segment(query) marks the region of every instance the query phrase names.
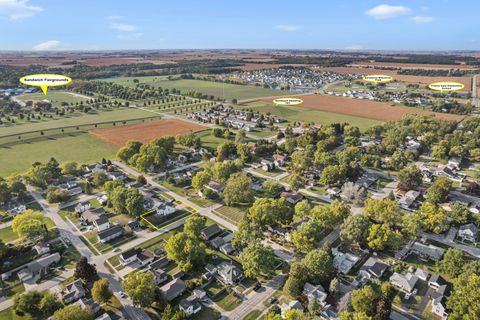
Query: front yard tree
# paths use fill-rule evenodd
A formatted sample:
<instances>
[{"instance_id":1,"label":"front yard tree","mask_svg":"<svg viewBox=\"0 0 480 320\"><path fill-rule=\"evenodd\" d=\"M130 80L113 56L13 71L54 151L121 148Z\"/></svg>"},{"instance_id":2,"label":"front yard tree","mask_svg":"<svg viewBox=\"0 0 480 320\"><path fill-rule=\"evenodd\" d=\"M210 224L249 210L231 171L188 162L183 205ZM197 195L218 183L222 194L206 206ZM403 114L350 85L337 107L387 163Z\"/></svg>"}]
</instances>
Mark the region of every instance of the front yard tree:
<instances>
[{"instance_id":1,"label":"front yard tree","mask_svg":"<svg viewBox=\"0 0 480 320\"><path fill-rule=\"evenodd\" d=\"M369 284L361 289L352 291L351 296L351 302L353 309L357 312L362 312L370 316L375 315L375 302L378 297L378 295Z\"/></svg>"},{"instance_id":2,"label":"front yard tree","mask_svg":"<svg viewBox=\"0 0 480 320\"><path fill-rule=\"evenodd\" d=\"M417 217L421 222L423 227L429 231L433 232L438 233L442 232L448 225L448 217L445 211L440 207L432 203L428 202L424 202L420 208L416 213Z\"/></svg>"},{"instance_id":3,"label":"front yard tree","mask_svg":"<svg viewBox=\"0 0 480 320\"><path fill-rule=\"evenodd\" d=\"M142 214L144 210L144 198L143 196L138 189L134 188L129 188L131 189L128 189L125 201L125 207L128 214L132 216L138 216Z\"/></svg>"},{"instance_id":4,"label":"front yard tree","mask_svg":"<svg viewBox=\"0 0 480 320\"><path fill-rule=\"evenodd\" d=\"M53 315L53 320L93 320L93 317L91 312L87 309L83 309L81 306L72 304L65 307L56 311Z\"/></svg>"},{"instance_id":5,"label":"front yard tree","mask_svg":"<svg viewBox=\"0 0 480 320\"><path fill-rule=\"evenodd\" d=\"M426 200L431 203L436 204L443 203L446 199L452 186L452 183L448 178L444 177L438 177L433 183L427 190L426 195Z\"/></svg>"},{"instance_id":6,"label":"front yard tree","mask_svg":"<svg viewBox=\"0 0 480 320\"><path fill-rule=\"evenodd\" d=\"M447 307L453 311L449 314L449 319L454 320L477 320L480 313L480 275L477 273L465 273L455 280L452 293L447 302Z\"/></svg>"},{"instance_id":7,"label":"front yard tree","mask_svg":"<svg viewBox=\"0 0 480 320\"><path fill-rule=\"evenodd\" d=\"M89 263L87 258L83 256L82 256L78 262L76 264L74 273L74 277L82 279L85 283L94 280L97 276L97 272L95 266Z\"/></svg>"},{"instance_id":8,"label":"front yard tree","mask_svg":"<svg viewBox=\"0 0 480 320\"><path fill-rule=\"evenodd\" d=\"M184 227L184 232L190 236L194 238L198 238L200 236L201 230L205 228L206 219L198 214L193 214L185 220Z\"/></svg>"},{"instance_id":9,"label":"front yard tree","mask_svg":"<svg viewBox=\"0 0 480 320\"><path fill-rule=\"evenodd\" d=\"M335 271L333 263L333 257L330 246L326 243L322 248L311 251L305 256L304 261L305 266L308 272L310 282L314 284L321 284L325 286L328 282L330 278Z\"/></svg>"},{"instance_id":10,"label":"front yard tree","mask_svg":"<svg viewBox=\"0 0 480 320\"><path fill-rule=\"evenodd\" d=\"M13 303L13 308L17 314L27 314L33 316L37 315L40 311L39 306L40 302L43 297L42 293L38 291L31 291L15 296Z\"/></svg>"},{"instance_id":11,"label":"front yard tree","mask_svg":"<svg viewBox=\"0 0 480 320\"><path fill-rule=\"evenodd\" d=\"M365 215L375 222L379 223L383 223L387 224L391 226L399 222L401 218L401 212L398 206L397 201L386 198L382 200L377 200L371 199L367 200L364 210Z\"/></svg>"},{"instance_id":12,"label":"front yard tree","mask_svg":"<svg viewBox=\"0 0 480 320\"><path fill-rule=\"evenodd\" d=\"M325 167L322 173L319 181L321 185L328 186L338 186L343 185L346 179L346 171L344 166L340 165L330 165L332 166Z\"/></svg>"},{"instance_id":13,"label":"front yard tree","mask_svg":"<svg viewBox=\"0 0 480 320\"><path fill-rule=\"evenodd\" d=\"M149 272L142 272L136 271L129 274L125 279L123 283L124 290L129 296L132 300L133 304L144 308L149 307L155 300L157 286L156 285L153 278L153 274Z\"/></svg>"},{"instance_id":14,"label":"front yard tree","mask_svg":"<svg viewBox=\"0 0 480 320\"><path fill-rule=\"evenodd\" d=\"M366 216L362 214L356 215L351 215L347 217L341 226L340 237L342 241L351 244L360 245L364 243L368 235L368 231L371 224L370 220Z\"/></svg>"},{"instance_id":15,"label":"front yard tree","mask_svg":"<svg viewBox=\"0 0 480 320\"><path fill-rule=\"evenodd\" d=\"M288 295L295 298L299 297L302 294L303 288L307 280L308 275L308 271L305 266L301 261L294 261L291 265L289 275L287 279L283 288L283 291Z\"/></svg>"},{"instance_id":16,"label":"front yard tree","mask_svg":"<svg viewBox=\"0 0 480 320\"><path fill-rule=\"evenodd\" d=\"M398 231L391 229L388 225L384 224L374 224L369 228L369 233L367 239L369 247L374 250L383 250L387 247L395 248L400 245L400 243L402 236Z\"/></svg>"},{"instance_id":17,"label":"front yard tree","mask_svg":"<svg viewBox=\"0 0 480 320\"><path fill-rule=\"evenodd\" d=\"M206 170L204 170L204 171L196 173L194 177L193 175L192 182L192 187L197 191L201 191L204 187L205 185L209 183L211 179L211 175L210 171Z\"/></svg>"},{"instance_id":18,"label":"front yard tree","mask_svg":"<svg viewBox=\"0 0 480 320\"><path fill-rule=\"evenodd\" d=\"M318 222L313 220L309 220L301 224L296 230L292 231L290 236L293 244L295 248L299 251L306 253L310 251L315 249L318 241L318 238L321 234L321 227Z\"/></svg>"},{"instance_id":19,"label":"front yard tree","mask_svg":"<svg viewBox=\"0 0 480 320\"><path fill-rule=\"evenodd\" d=\"M46 292L41 300L40 299L39 308L40 310L45 317L49 317L50 316L56 311L62 308L63 306L62 302L58 300L58 298L54 294L47 292Z\"/></svg>"},{"instance_id":20,"label":"front yard tree","mask_svg":"<svg viewBox=\"0 0 480 320\"><path fill-rule=\"evenodd\" d=\"M463 272L463 268L466 263L463 251L459 249L455 248L448 248L443 257L441 261L437 262L437 267L440 273L444 273L448 275L453 278L457 277Z\"/></svg>"},{"instance_id":21,"label":"front yard tree","mask_svg":"<svg viewBox=\"0 0 480 320\"><path fill-rule=\"evenodd\" d=\"M423 176L421 171L418 167L414 165L411 165L399 171L398 178L399 184L398 186L401 190L406 191L414 189L416 189L421 185Z\"/></svg>"},{"instance_id":22,"label":"front yard tree","mask_svg":"<svg viewBox=\"0 0 480 320\"><path fill-rule=\"evenodd\" d=\"M305 186L305 180L301 174L297 173L293 173L287 177L287 182L292 190L297 191L301 189Z\"/></svg>"},{"instance_id":23,"label":"front yard tree","mask_svg":"<svg viewBox=\"0 0 480 320\"><path fill-rule=\"evenodd\" d=\"M48 233L46 225L47 219L41 212L28 209L23 212L23 213L16 215L12 222L11 229L20 237L24 237L27 239L34 241L44 238Z\"/></svg>"},{"instance_id":24,"label":"front yard tree","mask_svg":"<svg viewBox=\"0 0 480 320\"><path fill-rule=\"evenodd\" d=\"M242 174L233 174L228 180L224 189L223 194L224 200L226 205L230 206L234 204L247 204L251 203L254 199L254 195L255 193L251 186L251 180L246 175Z\"/></svg>"},{"instance_id":25,"label":"front yard tree","mask_svg":"<svg viewBox=\"0 0 480 320\"><path fill-rule=\"evenodd\" d=\"M184 272L190 271L194 267L203 263L206 253L206 249L205 245L196 238L191 236L184 232L180 232L171 237L167 242L165 246L166 253L168 258L175 261Z\"/></svg>"},{"instance_id":26,"label":"front yard tree","mask_svg":"<svg viewBox=\"0 0 480 320\"><path fill-rule=\"evenodd\" d=\"M273 271L275 260L275 255L270 247L267 247L262 244L258 242L252 242L239 254L239 259L243 267L246 276L250 278L257 278L262 275L270 275Z\"/></svg>"},{"instance_id":27,"label":"front yard tree","mask_svg":"<svg viewBox=\"0 0 480 320\"><path fill-rule=\"evenodd\" d=\"M101 304L106 303L110 300L113 295L113 294L109 287L109 282L106 278L102 278L97 281L93 284L92 291L92 297L97 303Z\"/></svg>"},{"instance_id":28,"label":"front yard tree","mask_svg":"<svg viewBox=\"0 0 480 320\"><path fill-rule=\"evenodd\" d=\"M287 223L292 220L293 215L293 211L291 207L286 203L285 199L261 198L257 199L249 209L247 215L250 222L255 226L263 230L269 225L276 223Z\"/></svg>"}]
</instances>

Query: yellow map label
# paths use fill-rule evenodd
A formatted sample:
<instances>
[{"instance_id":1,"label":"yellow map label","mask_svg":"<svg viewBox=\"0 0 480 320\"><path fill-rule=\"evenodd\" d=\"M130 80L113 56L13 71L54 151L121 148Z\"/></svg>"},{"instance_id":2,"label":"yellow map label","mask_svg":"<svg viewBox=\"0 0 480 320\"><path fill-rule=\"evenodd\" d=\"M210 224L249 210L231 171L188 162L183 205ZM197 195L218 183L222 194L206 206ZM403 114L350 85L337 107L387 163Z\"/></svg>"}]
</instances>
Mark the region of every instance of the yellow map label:
<instances>
[{"instance_id":1,"label":"yellow map label","mask_svg":"<svg viewBox=\"0 0 480 320\"><path fill-rule=\"evenodd\" d=\"M304 102L302 101L304 100L297 98L278 98L273 100L273 103L277 105L298 105Z\"/></svg>"},{"instance_id":2,"label":"yellow map label","mask_svg":"<svg viewBox=\"0 0 480 320\"><path fill-rule=\"evenodd\" d=\"M395 79L391 76L385 75L365 75L362 77L364 81L373 82L376 84L379 83L385 83L393 81Z\"/></svg>"},{"instance_id":3,"label":"yellow map label","mask_svg":"<svg viewBox=\"0 0 480 320\"><path fill-rule=\"evenodd\" d=\"M61 86L66 85L72 82L71 78L63 75L53 74L35 74L29 75L20 78L20 83L31 86L37 86L41 87L42 91L46 95L49 86Z\"/></svg>"},{"instance_id":4,"label":"yellow map label","mask_svg":"<svg viewBox=\"0 0 480 320\"><path fill-rule=\"evenodd\" d=\"M460 90L464 88L464 84L457 82L436 82L429 84L428 87L433 90L440 91L455 91Z\"/></svg>"}]
</instances>

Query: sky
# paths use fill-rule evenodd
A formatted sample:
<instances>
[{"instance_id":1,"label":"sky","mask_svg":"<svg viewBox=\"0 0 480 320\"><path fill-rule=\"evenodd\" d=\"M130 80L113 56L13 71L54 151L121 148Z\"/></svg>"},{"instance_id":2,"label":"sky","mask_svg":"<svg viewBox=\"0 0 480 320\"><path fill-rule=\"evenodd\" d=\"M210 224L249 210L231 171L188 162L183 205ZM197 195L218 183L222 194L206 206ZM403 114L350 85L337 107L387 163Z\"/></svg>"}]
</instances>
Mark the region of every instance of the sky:
<instances>
[{"instance_id":1,"label":"sky","mask_svg":"<svg viewBox=\"0 0 480 320\"><path fill-rule=\"evenodd\" d=\"M66 0L0 0L0 50L107 50L130 49L213 49L217 48L260 49L413 50L480 50L480 18L480 0L400 0L391 2L363 0L209 0Z\"/></svg>"}]
</instances>

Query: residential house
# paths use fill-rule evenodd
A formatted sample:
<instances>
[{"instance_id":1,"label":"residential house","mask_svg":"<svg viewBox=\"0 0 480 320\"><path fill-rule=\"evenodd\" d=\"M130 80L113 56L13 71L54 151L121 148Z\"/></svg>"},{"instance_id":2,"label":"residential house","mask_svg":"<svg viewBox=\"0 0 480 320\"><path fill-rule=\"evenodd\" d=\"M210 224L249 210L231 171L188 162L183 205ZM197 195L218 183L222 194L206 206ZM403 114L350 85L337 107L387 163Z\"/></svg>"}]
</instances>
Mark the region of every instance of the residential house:
<instances>
[{"instance_id":1,"label":"residential house","mask_svg":"<svg viewBox=\"0 0 480 320\"><path fill-rule=\"evenodd\" d=\"M163 257L159 259L154 261L155 262L150 263L149 268L149 269L154 270L164 269L170 262L170 261L167 257Z\"/></svg>"},{"instance_id":2,"label":"residential house","mask_svg":"<svg viewBox=\"0 0 480 320\"><path fill-rule=\"evenodd\" d=\"M287 157L287 155L283 154L279 154L277 153L273 155L274 163L277 167L283 167L285 165Z\"/></svg>"},{"instance_id":3,"label":"residential house","mask_svg":"<svg viewBox=\"0 0 480 320\"><path fill-rule=\"evenodd\" d=\"M428 271L422 270L424 269L417 268L415 272L415 275L421 280L426 281L428 279L429 275Z\"/></svg>"},{"instance_id":4,"label":"residential house","mask_svg":"<svg viewBox=\"0 0 480 320\"><path fill-rule=\"evenodd\" d=\"M210 181L209 183L205 185L205 189L206 188L210 190L214 193L218 195L219 195L223 192L224 188L225 187L221 184L214 181ZM201 193L200 195L202 196Z\"/></svg>"},{"instance_id":5,"label":"residential house","mask_svg":"<svg viewBox=\"0 0 480 320\"><path fill-rule=\"evenodd\" d=\"M378 179L378 177L371 175L367 174L363 174L360 178L359 177L355 183L356 184L363 188L368 189L372 188Z\"/></svg>"},{"instance_id":6,"label":"residential house","mask_svg":"<svg viewBox=\"0 0 480 320\"><path fill-rule=\"evenodd\" d=\"M459 227L458 234L457 234L459 238L463 241L476 242L478 231L478 227L472 223L468 224L466 224Z\"/></svg>"},{"instance_id":7,"label":"residential house","mask_svg":"<svg viewBox=\"0 0 480 320\"><path fill-rule=\"evenodd\" d=\"M434 273L429 281L429 285L434 291L431 295L432 302L432 306L431 311L442 319L448 319L448 311L446 305L446 301L451 289L450 285L438 275Z\"/></svg>"},{"instance_id":8,"label":"residential house","mask_svg":"<svg viewBox=\"0 0 480 320\"><path fill-rule=\"evenodd\" d=\"M81 223L86 224L88 223L93 224L96 219L105 214L105 209L104 211L103 207L99 207L101 208L89 209L88 209L81 214L80 219Z\"/></svg>"},{"instance_id":9,"label":"residential house","mask_svg":"<svg viewBox=\"0 0 480 320\"><path fill-rule=\"evenodd\" d=\"M122 227L118 225L114 225L107 229L99 232L97 233L97 237L98 241L104 243L110 241L119 237L122 236L124 231Z\"/></svg>"},{"instance_id":10,"label":"residential house","mask_svg":"<svg viewBox=\"0 0 480 320\"><path fill-rule=\"evenodd\" d=\"M400 207L405 210L411 211L417 208L418 202L418 200L421 194L420 192L413 190L409 190L409 191L405 193L405 195L401 197L398 201Z\"/></svg>"},{"instance_id":11,"label":"residential house","mask_svg":"<svg viewBox=\"0 0 480 320\"><path fill-rule=\"evenodd\" d=\"M360 257L350 253L345 253L341 252L336 248L332 248L332 252L334 256L333 261L334 266L340 273L344 274L348 274L350 271L360 259Z\"/></svg>"},{"instance_id":12,"label":"residential house","mask_svg":"<svg viewBox=\"0 0 480 320\"><path fill-rule=\"evenodd\" d=\"M42 255L47 253L50 252L50 246L48 244L41 242L39 243L38 243L32 248L38 253L36 254Z\"/></svg>"},{"instance_id":13,"label":"residential house","mask_svg":"<svg viewBox=\"0 0 480 320\"><path fill-rule=\"evenodd\" d=\"M176 208L174 204L170 202L165 202L167 203L161 203L156 206L156 208L157 214L161 215L166 216L175 212L176 212Z\"/></svg>"},{"instance_id":14,"label":"residential house","mask_svg":"<svg viewBox=\"0 0 480 320\"><path fill-rule=\"evenodd\" d=\"M371 257L367 259L367 261L361 266L360 271L360 273L365 272L365 275L369 278L373 276L373 277L379 279L377 278L383 277L382 276L388 268L388 265L384 263L380 260L374 257Z\"/></svg>"},{"instance_id":15,"label":"residential house","mask_svg":"<svg viewBox=\"0 0 480 320\"><path fill-rule=\"evenodd\" d=\"M102 194L104 195L101 195L96 198L98 202L102 205L106 205L108 201L108 196L106 194Z\"/></svg>"},{"instance_id":16,"label":"residential house","mask_svg":"<svg viewBox=\"0 0 480 320\"><path fill-rule=\"evenodd\" d=\"M125 266L135 261L136 261L138 253L139 253L140 249L137 249L133 248L129 250L121 253L119 259L120 264L123 266Z\"/></svg>"},{"instance_id":17,"label":"residential house","mask_svg":"<svg viewBox=\"0 0 480 320\"><path fill-rule=\"evenodd\" d=\"M448 160L447 166L451 167L449 168L459 169L463 161L463 158L457 157L453 157Z\"/></svg>"},{"instance_id":18,"label":"residential house","mask_svg":"<svg viewBox=\"0 0 480 320\"><path fill-rule=\"evenodd\" d=\"M128 232L132 233L140 229L140 225L138 221L136 220L135 220L128 222L125 226L125 230Z\"/></svg>"},{"instance_id":19,"label":"residential house","mask_svg":"<svg viewBox=\"0 0 480 320\"><path fill-rule=\"evenodd\" d=\"M273 162L266 160L261 160L262 170L269 172L275 169L275 164Z\"/></svg>"},{"instance_id":20,"label":"residential house","mask_svg":"<svg viewBox=\"0 0 480 320\"><path fill-rule=\"evenodd\" d=\"M412 293L418 280L418 277L410 273L402 274L395 272L394 273L389 279L391 284L401 290L407 293Z\"/></svg>"},{"instance_id":21,"label":"residential house","mask_svg":"<svg viewBox=\"0 0 480 320\"><path fill-rule=\"evenodd\" d=\"M219 247L219 251L227 255L229 255L233 253L234 251L234 249L231 243L229 242L228 242Z\"/></svg>"},{"instance_id":22,"label":"residential house","mask_svg":"<svg viewBox=\"0 0 480 320\"><path fill-rule=\"evenodd\" d=\"M108 219L105 215L101 215L93 220L93 224L98 232L100 232L109 229L111 225Z\"/></svg>"},{"instance_id":23,"label":"residential house","mask_svg":"<svg viewBox=\"0 0 480 320\"><path fill-rule=\"evenodd\" d=\"M219 276L222 281L223 282L229 285L233 285L238 283L239 282L243 279L243 272L237 267L234 264L226 262L222 262L216 267L218 276Z\"/></svg>"},{"instance_id":24,"label":"residential house","mask_svg":"<svg viewBox=\"0 0 480 320\"><path fill-rule=\"evenodd\" d=\"M313 285L307 282L304 286L302 294L307 297L309 303L312 303L312 301L316 301L321 307L325 307L326 305L326 299L328 295L327 294L324 288L320 285Z\"/></svg>"},{"instance_id":25,"label":"residential house","mask_svg":"<svg viewBox=\"0 0 480 320\"><path fill-rule=\"evenodd\" d=\"M289 310L298 310L303 312L304 310L304 308L302 304L297 300L292 300L294 301L290 301L287 305L287 303L283 303L280 307L281 311L281 317L284 318L286 317L286 312Z\"/></svg>"},{"instance_id":26,"label":"residential house","mask_svg":"<svg viewBox=\"0 0 480 320\"><path fill-rule=\"evenodd\" d=\"M95 318L95 320L112 320L112 319L108 313L104 313L99 316L100 317Z\"/></svg>"},{"instance_id":27,"label":"residential house","mask_svg":"<svg viewBox=\"0 0 480 320\"><path fill-rule=\"evenodd\" d=\"M203 240L207 241L218 235L222 232L222 230L217 224L213 224L207 227L202 230L200 236Z\"/></svg>"},{"instance_id":28,"label":"residential house","mask_svg":"<svg viewBox=\"0 0 480 320\"><path fill-rule=\"evenodd\" d=\"M126 175L124 173L116 171L112 172L109 172L108 174L108 178L111 180L118 181L122 181L126 180Z\"/></svg>"},{"instance_id":29,"label":"residential house","mask_svg":"<svg viewBox=\"0 0 480 320\"><path fill-rule=\"evenodd\" d=\"M201 311L202 307L201 303L199 301L196 297L192 295L186 299L182 299L179 304L179 309L183 311L188 316L190 316L197 313Z\"/></svg>"},{"instance_id":30,"label":"residential house","mask_svg":"<svg viewBox=\"0 0 480 320\"><path fill-rule=\"evenodd\" d=\"M176 298L185 292L186 288L186 286L183 280L179 279L175 279L160 287L160 295L162 299L169 302Z\"/></svg>"},{"instance_id":31,"label":"residential house","mask_svg":"<svg viewBox=\"0 0 480 320\"><path fill-rule=\"evenodd\" d=\"M93 315L94 315L100 311L101 306L97 303L91 298L87 299L88 298L82 298L80 299L73 304L76 305L77 305L84 309L90 310Z\"/></svg>"},{"instance_id":32,"label":"residential house","mask_svg":"<svg viewBox=\"0 0 480 320\"><path fill-rule=\"evenodd\" d=\"M61 293L61 297L62 301L66 304L73 302L82 298L85 297L86 293L85 289L81 280L79 279L67 285L63 291Z\"/></svg>"},{"instance_id":33,"label":"residential house","mask_svg":"<svg viewBox=\"0 0 480 320\"><path fill-rule=\"evenodd\" d=\"M156 285L159 285L167 281L168 279L168 275L165 271L161 269L157 269L153 270L149 269L151 270L147 270L144 272L150 272L153 276L154 281Z\"/></svg>"},{"instance_id":34,"label":"residential house","mask_svg":"<svg viewBox=\"0 0 480 320\"><path fill-rule=\"evenodd\" d=\"M295 204L299 202L304 199L304 197L301 193L287 192L282 192L280 195L280 197L285 198L287 202L292 203L290 204Z\"/></svg>"},{"instance_id":35,"label":"residential house","mask_svg":"<svg viewBox=\"0 0 480 320\"><path fill-rule=\"evenodd\" d=\"M419 242L415 242L410 249L410 253L415 253L420 258L427 261L429 260L436 261L441 260L444 254L445 250L439 247L432 245L433 244L426 245Z\"/></svg>"},{"instance_id":36,"label":"residential house","mask_svg":"<svg viewBox=\"0 0 480 320\"><path fill-rule=\"evenodd\" d=\"M50 266L59 262L60 262L61 258L60 254L56 251L55 253L45 256L33 261L26 264L24 266L17 274L18 277L21 282L28 282L30 283L35 282L48 273Z\"/></svg>"},{"instance_id":37,"label":"residential house","mask_svg":"<svg viewBox=\"0 0 480 320\"><path fill-rule=\"evenodd\" d=\"M75 212L80 213L82 213L87 210L91 208L91 203L87 201L88 202L82 202L78 203L75 207Z\"/></svg>"},{"instance_id":38,"label":"residential house","mask_svg":"<svg viewBox=\"0 0 480 320\"><path fill-rule=\"evenodd\" d=\"M144 266L152 263L155 258L154 254L150 251L147 249L141 249L137 248L137 249L134 248L124 252L120 255L119 262L124 266L128 265L134 262L137 262L140 266Z\"/></svg>"}]
</instances>

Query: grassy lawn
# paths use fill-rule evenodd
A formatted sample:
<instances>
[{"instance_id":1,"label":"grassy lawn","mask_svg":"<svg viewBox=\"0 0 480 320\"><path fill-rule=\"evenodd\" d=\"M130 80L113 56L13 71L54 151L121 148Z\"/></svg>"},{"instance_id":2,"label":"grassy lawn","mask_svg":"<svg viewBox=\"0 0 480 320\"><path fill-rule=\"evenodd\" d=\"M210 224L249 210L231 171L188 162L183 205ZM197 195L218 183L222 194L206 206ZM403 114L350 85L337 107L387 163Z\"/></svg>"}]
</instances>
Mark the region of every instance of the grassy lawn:
<instances>
[{"instance_id":1,"label":"grassy lawn","mask_svg":"<svg viewBox=\"0 0 480 320\"><path fill-rule=\"evenodd\" d=\"M5 243L7 243L18 239L18 235L17 234L13 232L11 227L5 227L7 228L0 229L0 239Z\"/></svg>"},{"instance_id":2,"label":"grassy lawn","mask_svg":"<svg viewBox=\"0 0 480 320\"><path fill-rule=\"evenodd\" d=\"M237 207L235 207L223 206L213 211L215 214L235 224L238 224L241 220L246 211L244 209Z\"/></svg>"},{"instance_id":3,"label":"grassy lawn","mask_svg":"<svg viewBox=\"0 0 480 320\"><path fill-rule=\"evenodd\" d=\"M114 296L112 296L112 298L106 303L101 306L104 311L106 312L113 313L113 314L123 309L123 307L120 301Z\"/></svg>"},{"instance_id":4,"label":"grassy lawn","mask_svg":"<svg viewBox=\"0 0 480 320\"><path fill-rule=\"evenodd\" d=\"M214 281L204 288L206 292L210 297L214 297L221 292L224 288L224 286L217 281Z\"/></svg>"},{"instance_id":5,"label":"grassy lawn","mask_svg":"<svg viewBox=\"0 0 480 320\"><path fill-rule=\"evenodd\" d=\"M2 287L2 291L5 296L8 297L12 297L17 294L23 293L25 290L25 288L21 281L15 276L16 277L12 277L12 279L3 281L4 285L4 287Z\"/></svg>"},{"instance_id":6,"label":"grassy lawn","mask_svg":"<svg viewBox=\"0 0 480 320\"><path fill-rule=\"evenodd\" d=\"M275 177L283 173L285 172L279 169L275 169L271 171L266 171L261 168L255 168L254 171L265 176L271 177Z\"/></svg>"},{"instance_id":7,"label":"grassy lawn","mask_svg":"<svg viewBox=\"0 0 480 320\"><path fill-rule=\"evenodd\" d=\"M216 304L226 311L232 311L242 303L242 300L235 296L233 292L228 293L226 290L225 292L221 293L219 297L215 301Z\"/></svg>"},{"instance_id":8,"label":"grassy lawn","mask_svg":"<svg viewBox=\"0 0 480 320\"><path fill-rule=\"evenodd\" d=\"M116 152L117 147L87 133L82 133L74 135L70 135L56 139L51 139L35 142L18 144L13 146L5 147L0 147L0 163L3 163L0 167L0 176L7 176L14 173L24 173L35 161L46 162L52 157L61 163L67 161L75 161L79 164L85 164L100 160L102 158L113 158Z\"/></svg>"},{"instance_id":9,"label":"grassy lawn","mask_svg":"<svg viewBox=\"0 0 480 320\"><path fill-rule=\"evenodd\" d=\"M95 113L79 113L67 118L67 116L60 118L34 122L34 121L20 123L18 121L16 125L4 126L6 125L0 126L0 137L5 135L16 134L20 134L31 131L36 131L59 128L71 126L78 126L91 125L102 122L125 121L134 119L151 117L155 115L150 112L132 108L126 108L124 107L116 109L103 111L99 111ZM93 127L88 129L93 129Z\"/></svg>"},{"instance_id":10,"label":"grassy lawn","mask_svg":"<svg viewBox=\"0 0 480 320\"><path fill-rule=\"evenodd\" d=\"M239 85L208 81L187 79L185 80L167 80L163 77L153 76L148 76L144 77L125 77L102 79L101 80L127 86L134 87L133 79L138 79L142 83L151 85L157 87L161 87L165 89L177 89L183 92L193 90L208 95L212 95L217 98L233 99L241 100L246 99L271 96L290 95L293 93L292 92L269 89L247 85Z\"/></svg>"},{"instance_id":11,"label":"grassy lawn","mask_svg":"<svg viewBox=\"0 0 480 320\"><path fill-rule=\"evenodd\" d=\"M218 311L214 310L214 309L203 306L202 305L202 309L200 312L189 317L189 319L196 320L205 320L218 319L221 315Z\"/></svg>"},{"instance_id":12,"label":"grassy lawn","mask_svg":"<svg viewBox=\"0 0 480 320\"><path fill-rule=\"evenodd\" d=\"M81 255L75 248L73 245L71 245L63 251L61 255L62 257L60 263L62 265L66 268L69 269L74 268L77 261L80 259Z\"/></svg>"},{"instance_id":13,"label":"grassy lawn","mask_svg":"<svg viewBox=\"0 0 480 320\"><path fill-rule=\"evenodd\" d=\"M259 310L252 310L251 312L246 315L243 319L244 320L255 320L259 317L262 312Z\"/></svg>"},{"instance_id":14,"label":"grassy lawn","mask_svg":"<svg viewBox=\"0 0 480 320\"><path fill-rule=\"evenodd\" d=\"M346 122L352 125L358 126L363 131L376 124L383 123L380 121L371 119L352 116L304 108L291 106L276 106L272 103L260 102L254 102L237 107L241 109L251 109L265 113L270 113L276 116L281 117L290 122L297 121L327 125L333 123L341 123Z\"/></svg>"},{"instance_id":15,"label":"grassy lawn","mask_svg":"<svg viewBox=\"0 0 480 320\"><path fill-rule=\"evenodd\" d=\"M107 252L114 249L117 245L123 244L134 239L136 237L133 235L124 235L110 241L106 243L99 242L97 236L97 232L96 230L93 230L83 233L83 236L91 242L96 249L103 253Z\"/></svg>"},{"instance_id":16,"label":"grassy lawn","mask_svg":"<svg viewBox=\"0 0 480 320\"><path fill-rule=\"evenodd\" d=\"M133 218L128 215L124 214L117 214L119 215L115 215L109 218L109 221L112 223L117 223L123 226L124 226L129 223L132 219Z\"/></svg>"},{"instance_id":17,"label":"grassy lawn","mask_svg":"<svg viewBox=\"0 0 480 320\"><path fill-rule=\"evenodd\" d=\"M13 312L13 307L11 307L4 310L0 311L0 320L29 320L33 319L29 316L20 316L16 315L14 311Z\"/></svg>"},{"instance_id":18,"label":"grassy lawn","mask_svg":"<svg viewBox=\"0 0 480 320\"><path fill-rule=\"evenodd\" d=\"M75 95L69 92L49 90L45 96L42 92L38 93L35 93L20 95L17 98L22 101L26 102L27 101L32 101L36 102L46 100L50 100L54 107L60 107L63 101L70 104L74 104L77 102L87 101L88 99Z\"/></svg>"},{"instance_id":19,"label":"grassy lawn","mask_svg":"<svg viewBox=\"0 0 480 320\"><path fill-rule=\"evenodd\" d=\"M215 137L211 134L211 130L206 130L195 133L196 136L200 137L202 143L202 147L203 147L211 151L213 151L217 149L218 145L219 145L225 142L230 141L228 140L223 138Z\"/></svg>"}]
</instances>

